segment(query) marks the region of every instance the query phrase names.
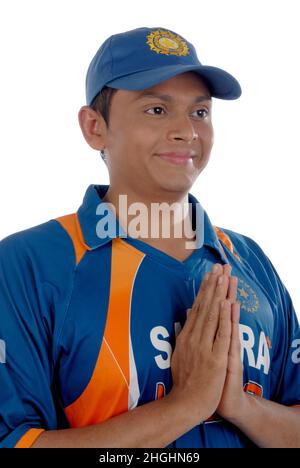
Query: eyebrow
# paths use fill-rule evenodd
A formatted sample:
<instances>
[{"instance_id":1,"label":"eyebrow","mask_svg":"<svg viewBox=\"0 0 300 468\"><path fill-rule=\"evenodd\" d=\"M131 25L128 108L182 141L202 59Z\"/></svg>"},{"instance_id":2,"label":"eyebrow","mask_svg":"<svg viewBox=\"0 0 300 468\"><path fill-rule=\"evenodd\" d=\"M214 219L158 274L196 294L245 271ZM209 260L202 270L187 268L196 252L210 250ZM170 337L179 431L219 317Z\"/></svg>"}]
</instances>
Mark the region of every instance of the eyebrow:
<instances>
[{"instance_id":1,"label":"eyebrow","mask_svg":"<svg viewBox=\"0 0 300 468\"><path fill-rule=\"evenodd\" d=\"M170 102L174 101L174 98L173 97L169 95L165 95L150 93L145 93L147 94L142 94L138 99L148 98L151 99L155 98L158 99L168 102ZM205 101L211 101L211 96L207 95L200 95L202 96L197 96L193 101L193 103L197 103Z\"/></svg>"}]
</instances>

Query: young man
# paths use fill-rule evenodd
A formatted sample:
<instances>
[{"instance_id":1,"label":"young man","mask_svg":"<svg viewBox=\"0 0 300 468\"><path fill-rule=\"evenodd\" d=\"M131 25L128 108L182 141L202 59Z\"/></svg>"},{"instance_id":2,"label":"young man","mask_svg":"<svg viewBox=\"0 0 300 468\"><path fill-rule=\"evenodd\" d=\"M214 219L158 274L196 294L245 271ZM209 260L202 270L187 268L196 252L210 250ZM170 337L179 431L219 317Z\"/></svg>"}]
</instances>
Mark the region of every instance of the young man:
<instances>
[{"instance_id":1,"label":"young man","mask_svg":"<svg viewBox=\"0 0 300 468\"><path fill-rule=\"evenodd\" d=\"M1 341L0 364L0 446L5 447L207 447L300 447L300 441L300 353L299 325L289 295L269 260L254 241L237 233L213 227L207 215L189 190L208 162L213 142L211 114L212 98L237 99L241 92L238 82L224 70L201 65L191 44L174 32L159 28L142 28L110 37L100 48L90 65L87 76L87 104L79 112L80 127L89 146L101 152L109 171L110 186L90 185L78 211L8 237L0 243L0 337ZM144 227L157 227L159 216L151 211L155 203L163 204L162 217L165 222L170 206L174 207L173 216L167 217L170 228L187 227L182 235L154 236ZM136 221L136 210L142 214Z\"/></svg>"}]
</instances>

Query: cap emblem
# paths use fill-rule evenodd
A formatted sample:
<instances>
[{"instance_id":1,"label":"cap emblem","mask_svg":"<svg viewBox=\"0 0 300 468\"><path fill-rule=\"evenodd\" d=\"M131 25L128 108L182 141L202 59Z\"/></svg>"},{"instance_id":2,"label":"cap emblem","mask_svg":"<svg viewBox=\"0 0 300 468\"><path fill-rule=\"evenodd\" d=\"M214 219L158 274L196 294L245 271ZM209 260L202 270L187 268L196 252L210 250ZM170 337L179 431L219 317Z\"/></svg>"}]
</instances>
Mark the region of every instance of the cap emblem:
<instances>
[{"instance_id":1,"label":"cap emblem","mask_svg":"<svg viewBox=\"0 0 300 468\"><path fill-rule=\"evenodd\" d=\"M186 56L190 53L187 45L185 41L178 35L166 30L157 30L151 32L147 37L147 43L151 50L159 54L169 55Z\"/></svg>"}]
</instances>

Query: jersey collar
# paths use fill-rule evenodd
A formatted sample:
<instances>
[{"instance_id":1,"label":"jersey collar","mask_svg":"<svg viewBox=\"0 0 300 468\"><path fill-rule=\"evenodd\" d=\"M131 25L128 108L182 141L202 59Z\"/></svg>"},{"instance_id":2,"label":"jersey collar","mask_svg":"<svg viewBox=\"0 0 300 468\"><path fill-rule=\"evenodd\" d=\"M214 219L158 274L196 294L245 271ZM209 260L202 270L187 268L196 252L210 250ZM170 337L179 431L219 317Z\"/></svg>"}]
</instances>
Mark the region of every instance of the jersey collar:
<instances>
[{"instance_id":1,"label":"jersey collar","mask_svg":"<svg viewBox=\"0 0 300 468\"><path fill-rule=\"evenodd\" d=\"M95 185L91 184L88 188L85 194L82 204L77 213L85 244L92 250L93 250L106 244L114 238L121 237L126 237L126 234L112 211L107 207L106 211L103 207L108 205L102 200L110 185ZM227 263L227 260L221 247L216 232L207 214L198 201L190 192L187 199L192 206L193 229L196 229L197 234L198 246L204 245L210 247L218 252L224 262ZM107 217L108 213L114 221L115 229L111 230L105 237L97 235L97 225L104 215ZM204 229L200 226L204 225Z\"/></svg>"}]
</instances>

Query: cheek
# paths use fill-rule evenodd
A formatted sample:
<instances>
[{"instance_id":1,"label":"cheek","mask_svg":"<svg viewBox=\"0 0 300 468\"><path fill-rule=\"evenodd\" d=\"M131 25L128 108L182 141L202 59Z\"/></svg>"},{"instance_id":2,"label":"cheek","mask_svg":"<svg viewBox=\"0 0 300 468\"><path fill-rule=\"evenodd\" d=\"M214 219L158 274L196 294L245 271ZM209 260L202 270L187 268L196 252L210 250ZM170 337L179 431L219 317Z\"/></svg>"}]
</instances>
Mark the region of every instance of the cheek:
<instances>
[{"instance_id":1,"label":"cheek","mask_svg":"<svg viewBox=\"0 0 300 468\"><path fill-rule=\"evenodd\" d=\"M110 153L115 155L116 158L123 157L126 155L126 159L135 160L140 160L143 154L147 154L151 152L157 142L157 132L152 131L151 126L146 128L142 123L135 120L133 121L127 119L126 124L119 126L117 131L110 131L109 141Z\"/></svg>"},{"instance_id":2,"label":"cheek","mask_svg":"<svg viewBox=\"0 0 300 468\"><path fill-rule=\"evenodd\" d=\"M203 142L203 149L205 154L207 153L209 154L211 150L214 143L214 131L212 125L210 125L206 130L204 133L202 140Z\"/></svg>"},{"instance_id":3,"label":"cheek","mask_svg":"<svg viewBox=\"0 0 300 468\"><path fill-rule=\"evenodd\" d=\"M196 162L197 169L202 171L209 161L210 155L214 141L214 134L213 129L214 128L210 127L202 131L200 139L201 139L201 148L200 153L201 157L198 159L197 157L197 164Z\"/></svg>"}]
</instances>

